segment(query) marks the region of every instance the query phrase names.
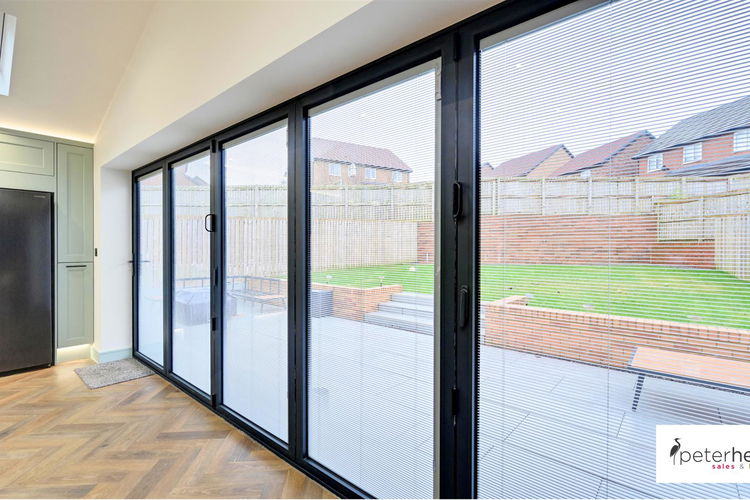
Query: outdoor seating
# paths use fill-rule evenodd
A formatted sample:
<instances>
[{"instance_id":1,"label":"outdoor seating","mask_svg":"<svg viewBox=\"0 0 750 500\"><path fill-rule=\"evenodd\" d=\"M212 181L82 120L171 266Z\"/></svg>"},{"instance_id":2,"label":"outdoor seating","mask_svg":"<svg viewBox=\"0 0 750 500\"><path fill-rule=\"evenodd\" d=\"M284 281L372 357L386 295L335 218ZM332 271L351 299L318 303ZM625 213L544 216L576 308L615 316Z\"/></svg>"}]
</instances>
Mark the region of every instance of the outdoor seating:
<instances>
[{"instance_id":1,"label":"outdoor seating","mask_svg":"<svg viewBox=\"0 0 750 500\"><path fill-rule=\"evenodd\" d=\"M690 382L742 391L750 391L750 363L699 354L694 354L647 347L637 347L630 363L629 368L638 374L632 408L634 412L637 408L646 376L650 376L673 379L677 381Z\"/></svg>"},{"instance_id":2,"label":"outdoor seating","mask_svg":"<svg viewBox=\"0 0 750 500\"><path fill-rule=\"evenodd\" d=\"M286 308L287 300L287 296L285 292L286 281L278 278L271 278L251 276L233 276L228 278L227 294L238 299L252 301L260 304L260 311L262 314L265 304L279 305Z\"/></svg>"}]
</instances>

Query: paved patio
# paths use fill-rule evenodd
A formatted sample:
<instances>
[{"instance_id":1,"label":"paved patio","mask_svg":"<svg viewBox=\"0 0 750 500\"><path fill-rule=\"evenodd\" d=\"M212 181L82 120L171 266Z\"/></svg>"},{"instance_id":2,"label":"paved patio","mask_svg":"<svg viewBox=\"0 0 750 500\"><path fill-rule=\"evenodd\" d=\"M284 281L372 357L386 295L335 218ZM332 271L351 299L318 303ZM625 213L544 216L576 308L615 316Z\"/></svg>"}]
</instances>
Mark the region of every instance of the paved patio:
<instances>
[{"instance_id":1,"label":"paved patio","mask_svg":"<svg viewBox=\"0 0 750 500\"><path fill-rule=\"evenodd\" d=\"M656 424L750 424L750 396L660 379L647 378L638 412L630 411L636 376L630 373L491 347L482 347L480 357L479 464L479 495L485 497L558 498L750 498L750 484L671 485L654 483L654 440ZM377 497L432 497L433 360L433 336L332 317L312 318L309 360L309 444L311 457ZM286 401L283 388L286 375L285 311L269 306L262 314L254 305L242 304L227 337L225 359L237 380L227 395L236 407L284 438ZM184 339L202 342L201 335L186 334Z\"/></svg>"},{"instance_id":2,"label":"paved patio","mask_svg":"<svg viewBox=\"0 0 750 500\"><path fill-rule=\"evenodd\" d=\"M691 485L656 484L654 478L654 437L656 424L750 424L750 396L660 379L647 379L638 411L630 411L636 376L625 372L485 346L480 352L479 489L480 497L567 498L750 498L750 485L719 484ZM311 340L310 433L312 456L377 497L431 497L432 431L432 337L338 318L313 319Z\"/></svg>"}]
</instances>

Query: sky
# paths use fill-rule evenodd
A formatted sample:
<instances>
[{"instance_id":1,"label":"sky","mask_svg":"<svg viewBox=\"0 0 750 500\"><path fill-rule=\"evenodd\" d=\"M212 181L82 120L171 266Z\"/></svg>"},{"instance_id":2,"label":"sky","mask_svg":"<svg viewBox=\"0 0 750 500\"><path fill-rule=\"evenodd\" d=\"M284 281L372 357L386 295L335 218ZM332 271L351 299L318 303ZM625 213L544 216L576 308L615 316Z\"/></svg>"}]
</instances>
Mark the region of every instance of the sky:
<instances>
[{"instance_id":1,"label":"sky","mask_svg":"<svg viewBox=\"0 0 750 500\"><path fill-rule=\"evenodd\" d=\"M480 56L480 148L482 160L493 164L556 144L565 144L572 153L576 154L640 130L647 130L658 137L680 120L750 94L750 0L618 0L595 8L485 49Z\"/></svg>"},{"instance_id":2,"label":"sky","mask_svg":"<svg viewBox=\"0 0 750 500\"><path fill-rule=\"evenodd\" d=\"M480 53L480 161L494 164L556 144L565 144L574 155L643 129L658 137L680 120L750 94L750 0L616 0L493 45ZM436 124L435 73L431 70L310 117L311 136L390 149L413 169L412 182L435 179ZM227 152L227 165L234 170L237 183L281 184L286 163L284 130L280 129Z\"/></svg>"}]
</instances>

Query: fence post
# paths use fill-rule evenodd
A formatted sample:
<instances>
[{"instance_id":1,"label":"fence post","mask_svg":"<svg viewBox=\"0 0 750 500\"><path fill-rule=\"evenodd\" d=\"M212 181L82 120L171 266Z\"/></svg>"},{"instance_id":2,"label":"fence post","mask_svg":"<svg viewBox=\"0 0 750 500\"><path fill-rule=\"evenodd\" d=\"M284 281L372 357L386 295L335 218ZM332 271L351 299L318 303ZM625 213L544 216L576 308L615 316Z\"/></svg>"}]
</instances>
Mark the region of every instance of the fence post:
<instances>
[{"instance_id":1,"label":"fence post","mask_svg":"<svg viewBox=\"0 0 750 500\"><path fill-rule=\"evenodd\" d=\"M254 215L255 219L260 217L259 210L259 197L260 195L259 186L256 185L253 190L254 194Z\"/></svg>"},{"instance_id":2,"label":"fence post","mask_svg":"<svg viewBox=\"0 0 750 500\"><path fill-rule=\"evenodd\" d=\"M396 220L396 200L393 191L393 186L392 184L390 189L391 195L391 220Z\"/></svg>"},{"instance_id":3,"label":"fence post","mask_svg":"<svg viewBox=\"0 0 750 500\"><path fill-rule=\"evenodd\" d=\"M344 203L345 209L344 211L345 217L350 219L353 218L351 212L351 210L349 200L349 193L348 186L344 184Z\"/></svg>"},{"instance_id":4,"label":"fence post","mask_svg":"<svg viewBox=\"0 0 750 500\"><path fill-rule=\"evenodd\" d=\"M634 180L633 186L634 194L634 203L633 212L638 213L640 213L639 202L640 197L639 196L639 180L637 176Z\"/></svg>"}]
</instances>

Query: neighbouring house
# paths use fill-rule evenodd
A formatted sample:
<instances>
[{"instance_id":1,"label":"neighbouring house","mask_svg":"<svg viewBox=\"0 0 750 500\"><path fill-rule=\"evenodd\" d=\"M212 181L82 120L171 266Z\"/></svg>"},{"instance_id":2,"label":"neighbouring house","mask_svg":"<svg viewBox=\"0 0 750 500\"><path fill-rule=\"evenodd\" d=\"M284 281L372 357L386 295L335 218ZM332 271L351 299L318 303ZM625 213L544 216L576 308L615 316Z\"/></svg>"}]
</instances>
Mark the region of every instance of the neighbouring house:
<instances>
[{"instance_id":1,"label":"neighbouring house","mask_svg":"<svg viewBox=\"0 0 750 500\"><path fill-rule=\"evenodd\" d=\"M484 163L481 168L481 177L484 179L502 177L520 177L537 178L546 177L569 161L573 156L564 145L558 144L530 153L503 162L494 167L488 163Z\"/></svg>"},{"instance_id":2,"label":"neighbouring house","mask_svg":"<svg viewBox=\"0 0 750 500\"><path fill-rule=\"evenodd\" d=\"M172 178L174 185L180 187L203 186L208 186L208 183L201 178L196 176L190 176L182 169L172 169ZM141 181L143 185L156 186L162 186L162 176L156 176L147 178Z\"/></svg>"},{"instance_id":3,"label":"neighbouring house","mask_svg":"<svg viewBox=\"0 0 750 500\"><path fill-rule=\"evenodd\" d=\"M551 175L556 176L605 177L636 176L639 172L639 161L632 157L644 149L654 140L654 136L646 130L637 132L591 149L573 157Z\"/></svg>"},{"instance_id":4,"label":"neighbouring house","mask_svg":"<svg viewBox=\"0 0 750 500\"><path fill-rule=\"evenodd\" d=\"M409 177L412 169L389 149L375 147L346 142L317 138L311 138L311 155L313 159L312 180L313 185L350 185L405 184L409 183Z\"/></svg>"},{"instance_id":5,"label":"neighbouring house","mask_svg":"<svg viewBox=\"0 0 750 500\"><path fill-rule=\"evenodd\" d=\"M692 116L680 121L635 156L638 161L641 175L700 176L724 176L750 172L750 95L743 98Z\"/></svg>"}]
</instances>

